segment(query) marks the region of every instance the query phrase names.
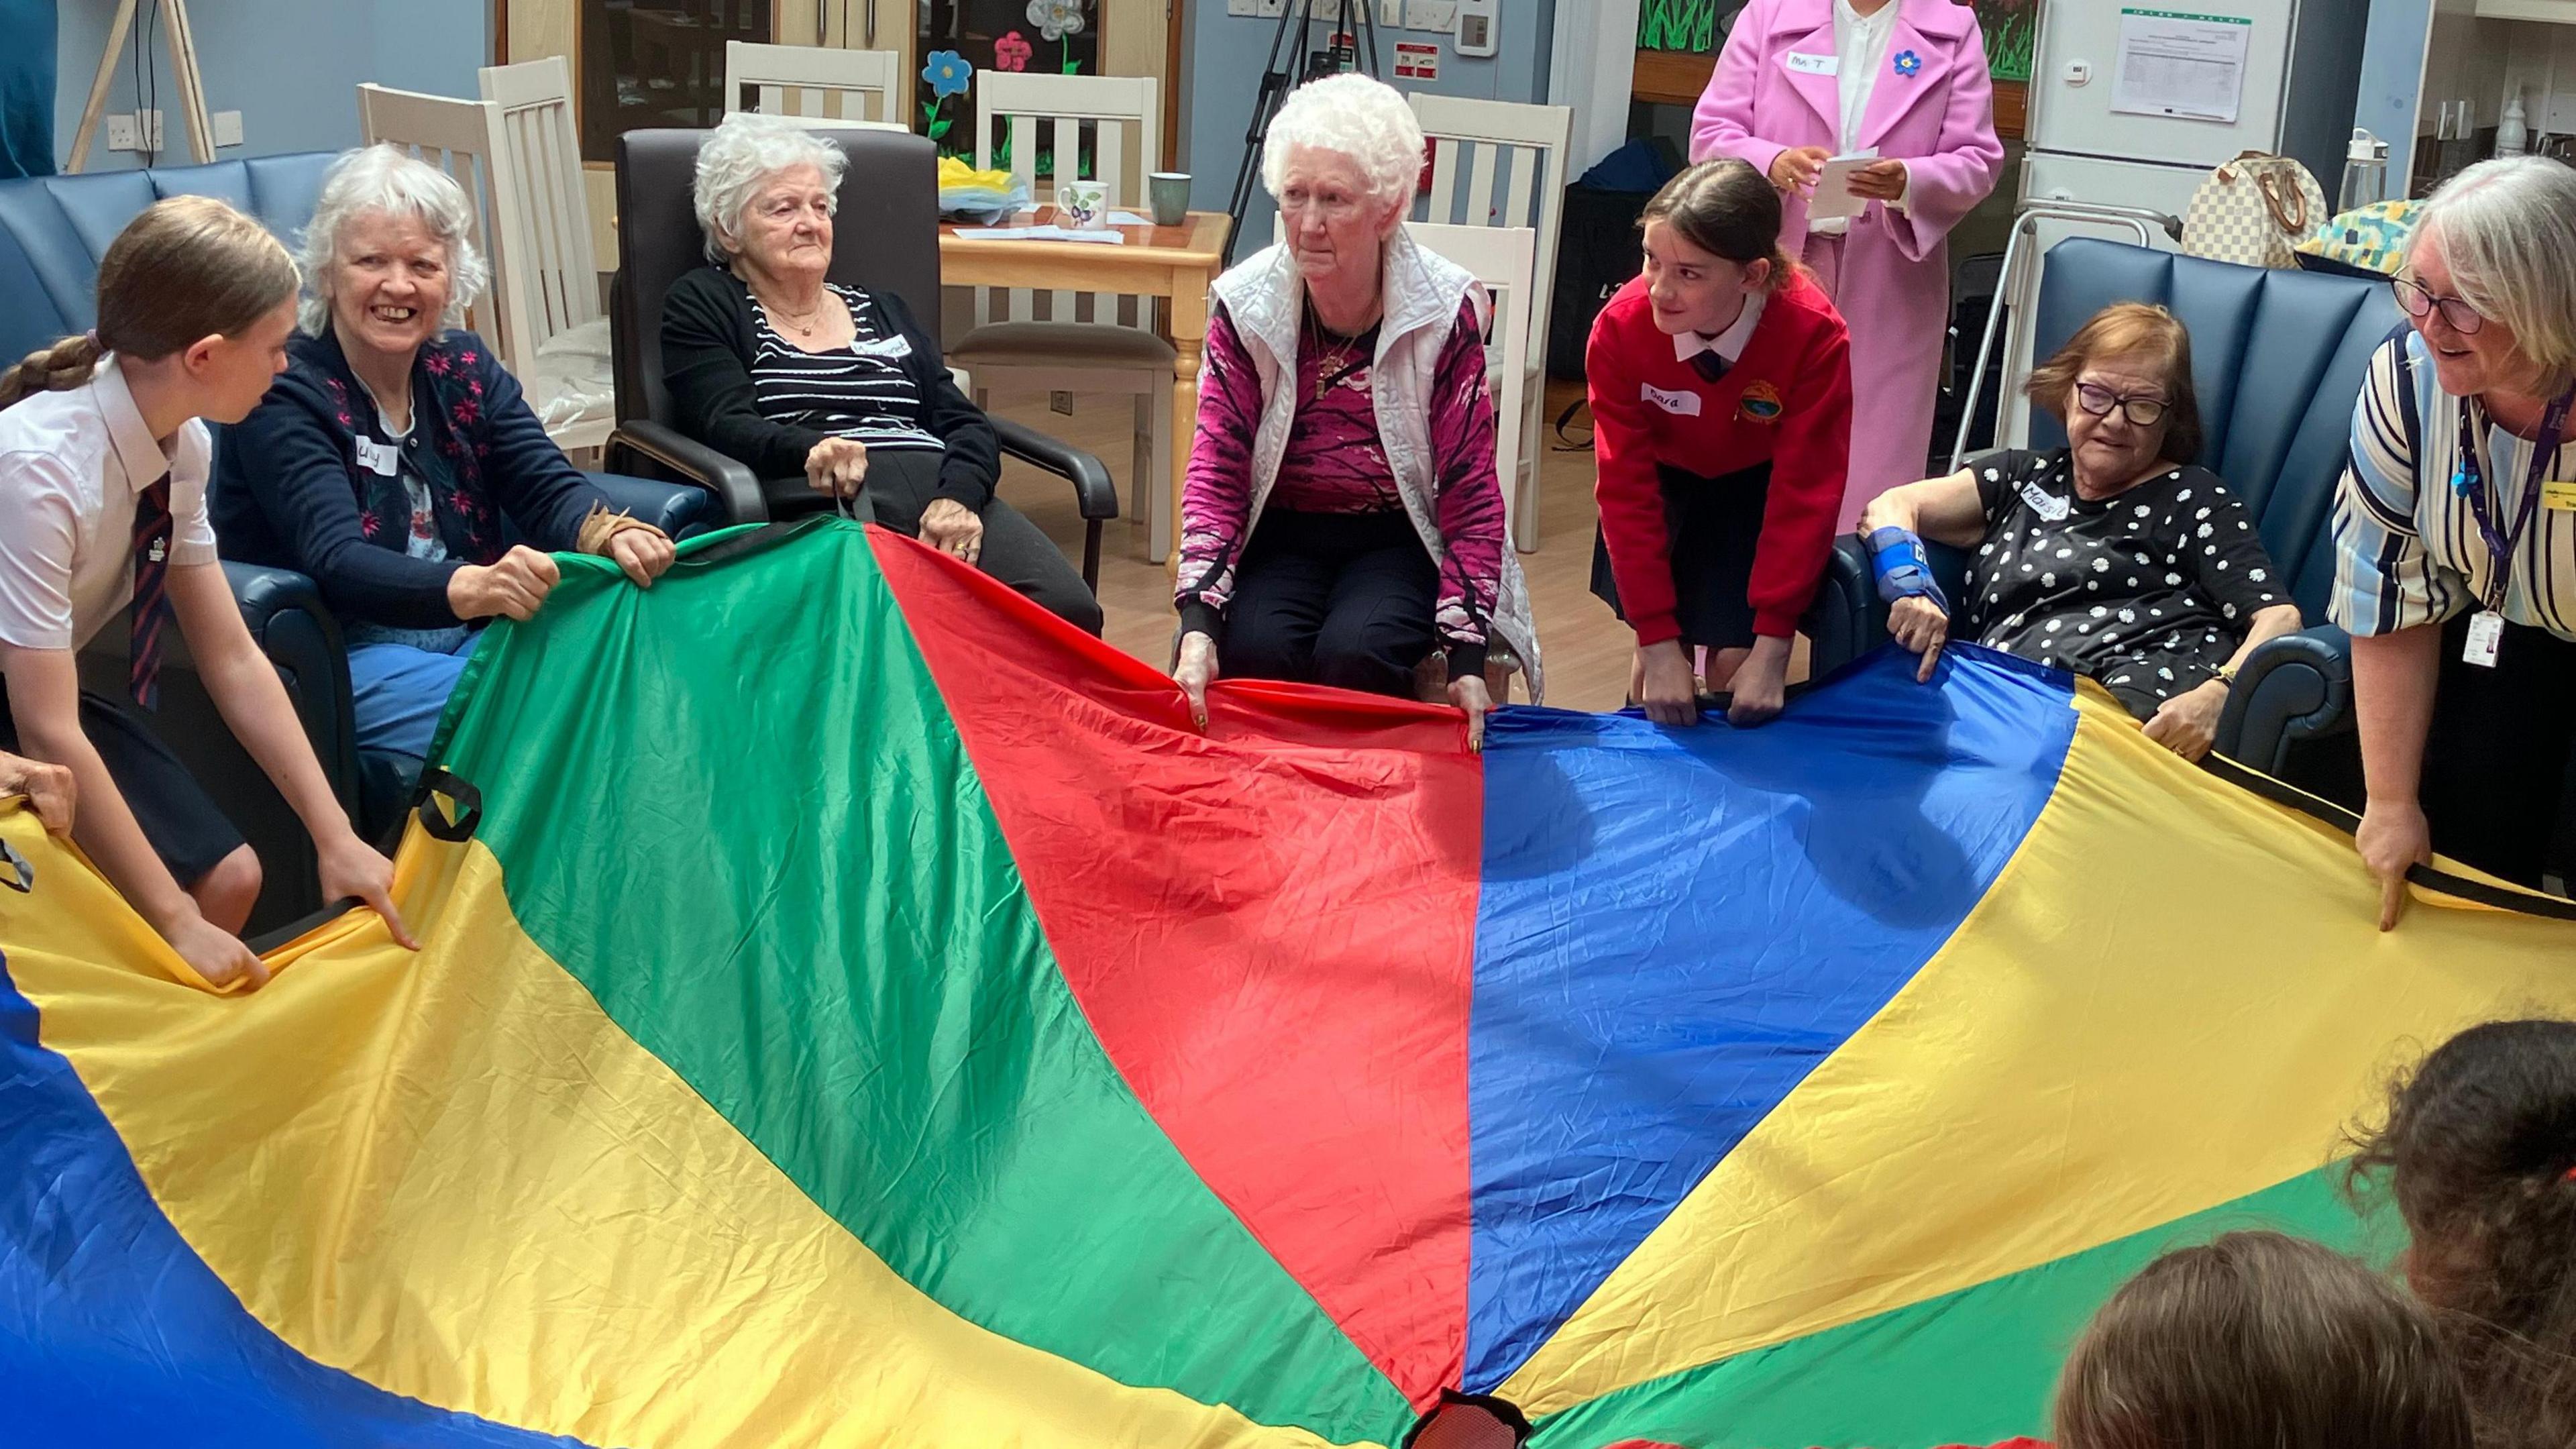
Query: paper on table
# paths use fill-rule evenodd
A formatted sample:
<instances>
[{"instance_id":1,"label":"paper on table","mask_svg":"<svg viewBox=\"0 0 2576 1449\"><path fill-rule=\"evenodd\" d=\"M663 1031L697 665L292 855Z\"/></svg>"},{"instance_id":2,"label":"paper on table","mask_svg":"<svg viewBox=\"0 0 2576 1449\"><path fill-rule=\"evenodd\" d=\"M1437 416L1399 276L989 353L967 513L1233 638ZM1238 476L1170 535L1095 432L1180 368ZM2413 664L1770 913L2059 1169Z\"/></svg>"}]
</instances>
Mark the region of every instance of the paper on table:
<instances>
[{"instance_id":1,"label":"paper on table","mask_svg":"<svg viewBox=\"0 0 2576 1449\"><path fill-rule=\"evenodd\" d=\"M2118 112L2232 123L2239 120L2252 25L2251 18L2184 14L2126 7L2121 11L2111 110Z\"/></svg>"},{"instance_id":2,"label":"paper on table","mask_svg":"<svg viewBox=\"0 0 2576 1449\"><path fill-rule=\"evenodd\" d=\"M1810 222L1856 217L1865 209L1868 200L1851 191L1851 177L1862 167L1878 159L1879 153L1874 147L1829 158L1820 173L1809 208L1808 217Z\"/></svg>"},{"instance_id":3,"label":"paper on table","mask_svg":"<svg viewBox=\"0 0 2576 1449\"><path fill-rule=\"evenodd\" d=\"M959 235L971 240L1046 240L1114 244L1123 244L1124 236L1115 231L1092 231L1074 230L1052 225L1021 227L986 227L960 230Z\"/></svg>"},{"instance_id":4,"label":"paper on table","mask_svg":"<svg viewBox=\"0 0 2576 1449\"><path fill-rule=\"evenodd\" d=\"M1107 219L1111 226L1150 226L1154 224L1150 217L1123 210L1112 210Z\"/></svg>"}]
</instances>

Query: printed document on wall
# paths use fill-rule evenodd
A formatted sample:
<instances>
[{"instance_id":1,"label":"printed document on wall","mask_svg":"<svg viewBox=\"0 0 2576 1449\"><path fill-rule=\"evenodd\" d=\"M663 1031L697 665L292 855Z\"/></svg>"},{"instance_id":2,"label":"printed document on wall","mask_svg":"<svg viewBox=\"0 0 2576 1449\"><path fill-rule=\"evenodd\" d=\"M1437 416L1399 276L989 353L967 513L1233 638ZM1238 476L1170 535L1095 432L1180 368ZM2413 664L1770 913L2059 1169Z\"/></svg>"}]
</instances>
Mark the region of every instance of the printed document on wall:
<instances>
[{"instance_id":1,"label":"printed document on wall","mask_svg":"<svg viewBox=\"0 0 2576 1449\"><path fill-rule=\"evenodd\" d=\"M2234 124L2239 119L2253 22L2250 18L2126 8L2122 9L2112 107L2113 111Z\"/></svg>"}]
</instances>

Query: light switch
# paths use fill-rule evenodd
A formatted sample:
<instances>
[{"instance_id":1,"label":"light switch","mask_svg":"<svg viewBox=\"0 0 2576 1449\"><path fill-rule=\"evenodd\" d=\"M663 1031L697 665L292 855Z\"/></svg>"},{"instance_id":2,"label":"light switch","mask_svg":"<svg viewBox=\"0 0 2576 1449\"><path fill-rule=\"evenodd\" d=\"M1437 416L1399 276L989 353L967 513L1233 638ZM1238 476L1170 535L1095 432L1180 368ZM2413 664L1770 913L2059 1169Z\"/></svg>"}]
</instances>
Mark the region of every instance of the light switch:
<instances>
[{"instance_id":1,"label":"light switch","mask_svg":"<svg viewBox=\"0 0 2576 1449\"><path fill-rule=\"evenodd\" d=\"M1258 15L1258 0L1227 0L1227 15L1234 17L1252 18Z\"/></svg>"},{"instance_id":2,"label":"light switch","mask_svg":"<svg viewBox=\"0 0 2576 1449\"><path fill-rule=\"evenodd\" d=\"M215 112L210 116L214 143L216 147L238 146L244 143L242 114L237 110Z\"/></svg>"}]
</instances>

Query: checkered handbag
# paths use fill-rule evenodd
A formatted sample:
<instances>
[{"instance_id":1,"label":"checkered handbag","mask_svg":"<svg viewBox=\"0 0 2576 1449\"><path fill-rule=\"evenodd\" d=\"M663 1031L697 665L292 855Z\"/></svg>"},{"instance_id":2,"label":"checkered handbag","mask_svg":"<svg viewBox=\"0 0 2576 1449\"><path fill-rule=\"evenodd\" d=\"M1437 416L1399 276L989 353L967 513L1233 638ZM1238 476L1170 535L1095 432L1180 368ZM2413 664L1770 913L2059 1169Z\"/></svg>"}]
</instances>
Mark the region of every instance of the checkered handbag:
<instances>
[{"instance_id":1,"label":"checkered handbag","mask_svg":"<svg viewBox=\"0 0 2576 1449\"><path fill-rule=\"evenodd\" d=\"M2195 192L2183 225L2182 249L2188 255L2258 267L2296 268L2295 246L2328 218L2327 205L2318 181L2300 162L2288 157L2249 151L2214 170Z\"/></svg>"}]
</instances>

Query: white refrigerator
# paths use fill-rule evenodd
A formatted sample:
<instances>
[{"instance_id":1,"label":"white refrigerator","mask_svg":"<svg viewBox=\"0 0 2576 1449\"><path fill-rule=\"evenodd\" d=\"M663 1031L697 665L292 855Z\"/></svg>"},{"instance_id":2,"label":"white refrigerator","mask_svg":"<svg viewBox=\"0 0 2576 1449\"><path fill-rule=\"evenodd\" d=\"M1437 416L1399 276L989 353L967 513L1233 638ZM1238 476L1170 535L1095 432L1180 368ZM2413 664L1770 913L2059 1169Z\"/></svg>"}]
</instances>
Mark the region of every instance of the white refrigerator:
<instances>
[{"instance_id":1,"label":"white refrigerator","mask_svg":"<svg viewBox=\"0 0 2576 1449\"><path fill-rule=\"evenodd\" d=\"M2043 0L2033 66L2020 200L2071 200L2156 210L2179 218L2208 172L2248 150L2294 156L2316 174L2329 201L2335 196L2354 113L2369 0Z\"/></svg>"},{"instance_id":2,"label":"white refrigerator","mask_svg":"<svg viewBox=\"0 0 2576 1449\"><path fill-rule=\"evenodd\" d=\"M2294 156L2315 172L2330 203L2336 192L2354 113L2369 0L2041 0L2018 202L2069 201L2148 210L2179 219L2212 169L2249 150ZM2041 257L2056 241L2082 234L2136 242L2128 228L2052 220L2036 221L2025 254ZM2005 338L2008 378L2026 377L2034 350L2026 308ZM2027 438L2028 406L2014 387L2005 388L1999 437ZM2177 243L2161 229L2151 228L2150 244L2172 250Z\"/></svg>"}]
</instances>

